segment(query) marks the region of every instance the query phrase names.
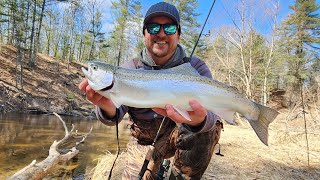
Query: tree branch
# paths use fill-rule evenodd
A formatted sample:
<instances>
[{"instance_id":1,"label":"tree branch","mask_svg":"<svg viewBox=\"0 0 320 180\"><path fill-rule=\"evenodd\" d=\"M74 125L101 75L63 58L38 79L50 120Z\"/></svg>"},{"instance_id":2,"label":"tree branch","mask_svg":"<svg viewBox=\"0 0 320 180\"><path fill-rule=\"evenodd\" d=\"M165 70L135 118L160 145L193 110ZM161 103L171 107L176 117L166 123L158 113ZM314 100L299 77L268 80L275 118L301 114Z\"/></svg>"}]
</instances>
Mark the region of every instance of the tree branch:
<instances>
[{"instance_id":1,"label":"tree branch","mask_svg":"<svg viewBox=\"0 0 320 180\"><path fill-rule=\"evenodd\" d=\"M17 179L21 180L40 179L41 179L51 172L54 168L54 167L60 163L64 163L68 161L77 155L80 151L75 148L81 143L84 142L84 141L88 135L92 132L93 127L91 127L90 131L87 133L83 135L75 135L82 138L82 140L78 142L76 142L76 145L69 150L70 151L65 154L60 154L58 151L58 147L70 138L73 138L74 125L72 123L72 128L69 132L65 123L62 119L57 113L53 113L62 123L65 130L65 134L64 138L58 141L54 141L50 147L48 157L42 161L36 164L36 160L33 160L32 163L27 166L16 173L12 176L7 179L9 180L13 180Z\"/></svg>"}]
</instances>

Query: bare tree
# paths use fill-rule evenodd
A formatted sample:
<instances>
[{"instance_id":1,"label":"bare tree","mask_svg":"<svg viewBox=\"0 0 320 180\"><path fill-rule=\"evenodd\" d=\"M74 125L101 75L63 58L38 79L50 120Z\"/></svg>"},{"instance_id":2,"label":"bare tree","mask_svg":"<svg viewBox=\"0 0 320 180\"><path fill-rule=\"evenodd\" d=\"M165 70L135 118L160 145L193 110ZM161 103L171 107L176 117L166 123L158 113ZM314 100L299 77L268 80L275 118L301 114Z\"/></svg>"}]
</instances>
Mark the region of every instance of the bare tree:
<instances>
[{"instance_id":1,"label":"bare tree","mask_svg":"<svg viewBox=\"0 0 320 180\"><path fill-rule=\"evenodd\" d=\"M70 28L69 37L70 35L69 42L69 56L67 62L67 68L69 71L69 65L72 60L74 56L74 51L76 42L75 33L75 17L76 13L79 9L80 8L80 4L76 2L74 2L70 4L71 13L70 24Z\"/></svg>"},{"instance_id":2,"label":"bare tree","mask_svg":"<svg viewBox=\"0 0 320 180\"><path fill-rule=\"evenodd\" d=\"M213 44L213 48L215 55L227 70L229 74L228 76L231 76L231 73L239 79L242 83L242 85L246 94L249 98L252 98L252 94L251 89L253 77L252 69L253 61L251 54L252 34L245 32L247 31L246 27L251 26L249 21L248 25L246 18L245 10L246 12L245 5L245 1L241 0L240 8L236 8L237 13L240 17L240 24L236 23L235 17L233 19L229 13L229 16L233 22L234 28L226 32L220 33L219 32L219 36L235 48L233 57L236 62L236 66L230 66L230 54L228 54L228 57L223 57L219 56L217 52L217 48ZM229 84L231 84L231 77L229 77Z\"/></svg>"},{"instance_id":3,"label":"bare tree","mask_svg":"<svg viewBox=\"0 0 320 180\"><path fill-rule=\"evenodd\" d=\"M95 56L96 46L96 42L98 37L103 35L104 33L101 32L102 27L101 20L102 15L99 8L99 4L103 2L100 1L95 0L91 1L90 1L88 5L89 7L90 17L91 29L87 31L92 35L91 47L90 48L89 55L88 59L93 59L96 55Z\"/></svg>"},{"instance_id":4,"label":"bare tree","mask_svg":"<svg viewBox=\"0 0 320 180\"><path fill-rule=\"evenodd\" d=\"M33 2L33 6L32 21L32 25L30 38L29 51L29 60L28 65L31 66L32 64L32 60L31 60L33 56L33 47L34 41L36 20L37 13L36 15L37 4L37 0L36 0Z\"/></svg>"},{"instance_id":5,"label":"bare tree","mask_svg":"<svg viewBox=\"0 0 320 180\"><path fill-rule=\"evenodd\" d=\"M43 0L41 7L40 19L39 19L37 32L36 35L36 39L34 43L34 47L33 51L31 51L32 53L31 58L29 60L29 66L32 67L35 65L36 57L38 50L38 49L40 42L40 35L42 27L42 22L44 14L45 4L46 6L46 0Z\"/></svg>"},{"instance_id":6,"label":"bare tree","mask_svg":"<svg viewBox=\"0 0 320 180\"><path fill-rule=\"evenodd\" d=\"M270 70L274 65L274 56L275 41L274 39L277 21L276 21L279 5L275 5L273 2L255 1L256 4L253 5L244 0L241 0L236 8L235 14L231 14L229 10L225 9L225 11L232 22L232 26L221 28L219 31L211 30L211 32L216 32L216 36L208 52L209 56L217 60L218 63L214 62L217 72L221 72L219 76L223 75L223 81L227 81L231 85L235 86L239 89L246 93L249 98L258 100L261 96L261 100L265 103L267 102L268 88L269 90L268 79L270 76ZM256 19L258 18L251 8L254 7L256 8L258 3L265 4L264 6L272 4L274 9L272 16L272 20L273 32L271 36L271 42L268 44L265 37L261 35L256 31L255 26Z\"/></svg>"},{"instance_id":7,"label":"bare tree","mask_svg":"<svg viewBox=\"0 0 320 180\"><path fill-rule=\"evenodd\" d=\"M280 1L278 0L271 2L271 3L274 8L274 10L272 16L272 30L271 41L269 47L268 57L266 62L264 65L264 74L262 90L263 95L263 99L262 101L263 105L266 105L268 100L268 78L270 69L272 65L272 62L274 62L274 55L275 43L275 39L277 27L277 18L279 11L280 5Z\"/></svg>"}]
</instances>

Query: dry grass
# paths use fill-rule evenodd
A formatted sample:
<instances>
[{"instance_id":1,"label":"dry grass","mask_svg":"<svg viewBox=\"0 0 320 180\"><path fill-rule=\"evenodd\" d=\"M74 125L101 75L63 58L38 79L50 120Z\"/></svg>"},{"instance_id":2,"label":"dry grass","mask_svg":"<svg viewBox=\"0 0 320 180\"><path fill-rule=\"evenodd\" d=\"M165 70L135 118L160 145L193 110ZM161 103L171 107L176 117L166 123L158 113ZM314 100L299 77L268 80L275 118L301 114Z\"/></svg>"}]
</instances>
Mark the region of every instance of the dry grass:
<instances>
[{"instance_id":1,"label":"dry grass","mask_svg":"<svg viewBox=\"0 0 320 180\"><path fill-rule=\"evenodd\" d=\"M289 112L284 110L273 124L269 127L269 146L263 145L250 127L246 124L240 127L238 126L226 125L220 140L221 148L221 152L224 156L214 155L206 172L202 179L320 179L320 140L319 119L313 119L307 115L308 136L309 144L309 155L310 159L308 167L308 156L306 145L306 140L304 132L304 124L303 119L299 117L291 121L286 120ZM90 177L93 179L107 179L109 171L114 159L115 155L108 153L101 158L97 166L94 170L94 175ZM128 157L125 152L120 156L113 174L112 179L121 179L122 170L125 168L125 164ZM138 151L136 153L137 160L142 164L144 154ZM218 152L218 146L214 151Z\"/></svg>"},{"instance_id":2,"label":"dry grass","mask_svg":"<svg viewBox=\"0 0 320 180\"><path fill-rule=\"evenodd\" d=\"M131 166L127 166L131 168L127 169L127 171L131 173L129 174L134 174L138 175L140 168L144 162L145 156L148 150L148 146L138 146L141 148L137 148L137 146L132 145L134 146L129 146L126 148L130 148L130 151L126 151L120 154L118 158L115 166L112 172L112 179L121 179L122 174L126 164L130 163L133 165ZM99 160L98 164L93 171L93 175L90 177L93 179L105 179L109 176L110 170L114 161L116 157L116 155L109 152L107 152L106 155L102 156ZM134 177L135 180L138 176ZM129 179L133 179L133 177L132 178Z\"/></svg>"}]
</instances>

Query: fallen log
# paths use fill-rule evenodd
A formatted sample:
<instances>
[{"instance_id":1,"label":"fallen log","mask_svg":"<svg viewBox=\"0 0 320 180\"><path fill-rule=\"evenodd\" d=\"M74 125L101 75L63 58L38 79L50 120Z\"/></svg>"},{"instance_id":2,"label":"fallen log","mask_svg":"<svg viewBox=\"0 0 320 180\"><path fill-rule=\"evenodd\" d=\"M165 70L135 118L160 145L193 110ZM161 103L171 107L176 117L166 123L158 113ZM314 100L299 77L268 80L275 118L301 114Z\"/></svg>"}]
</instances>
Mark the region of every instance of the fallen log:
<instances>
[{"instance_id":1,"label":"fallen log","mask_svg":"<svg viewBox=\"0 0 320 180\"><path fill-rule=\"evenodd\" d=\"M78 154L80 152L76 148L80 143L84 142L85 138L90 134L93 128L92 126L90 130L87 134L82 135L74 135L73 133L74 129L74 125L72 123L72 128L69 132L65 123L62 119L57 113L53 113L62 123L65 130L65 134L64 138L58 141L54 141L52 145L50 146L49 153L48 157L42 161L36 164L36 160L33 160L32 163L22 169L14 174L14 175L6 179L11 180L16 180L14 179L24 180L36 180L44 178L47 175L60 163L64 163L67 162ZM82 137L81 141L77 142L75 146L70 149L67 153L63 154L61 154L58 150L59 146L71 138L74 138L74 136L78 137L76 138Z\"/></svg>"}]
</instances>

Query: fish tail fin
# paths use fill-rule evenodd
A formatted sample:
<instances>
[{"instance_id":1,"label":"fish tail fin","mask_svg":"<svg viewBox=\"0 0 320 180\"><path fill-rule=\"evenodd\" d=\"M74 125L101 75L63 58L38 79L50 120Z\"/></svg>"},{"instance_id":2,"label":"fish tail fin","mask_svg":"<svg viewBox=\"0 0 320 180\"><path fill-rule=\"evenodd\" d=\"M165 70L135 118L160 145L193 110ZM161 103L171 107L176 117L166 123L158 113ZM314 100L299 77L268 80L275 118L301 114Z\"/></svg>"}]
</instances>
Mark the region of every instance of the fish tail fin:
<instances>
[{"instance_id":1,"label":"fish tail fin","mask_svg":"<svg viewBox=\"0 0 320 180\"><path fill-rule=\"evenodd\" d=\"M259 109L261 111L257 120L250 120L249 122L252 127L259 138L267 147L268 145L268 128L270 123L276 118L279 113L279 112L273 109L262 105L257 103L255 103Z\"/></svg>"}]
</instances>

